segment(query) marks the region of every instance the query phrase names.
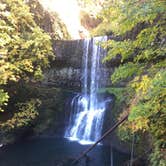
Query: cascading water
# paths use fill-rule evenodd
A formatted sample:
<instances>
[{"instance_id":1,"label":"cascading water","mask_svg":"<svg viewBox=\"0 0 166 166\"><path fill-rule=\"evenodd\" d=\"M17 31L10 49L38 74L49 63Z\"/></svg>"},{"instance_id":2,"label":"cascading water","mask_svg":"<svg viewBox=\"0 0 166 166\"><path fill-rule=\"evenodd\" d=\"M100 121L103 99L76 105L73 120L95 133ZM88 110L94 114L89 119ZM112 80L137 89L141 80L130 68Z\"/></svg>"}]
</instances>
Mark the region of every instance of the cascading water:
<instances>
[{"instance_id":1,"label":"cascading water","mask_svg":"<svg viewBox=\"0 0 166 166\"><path fill-rule=\"evenodd\" d=\"M83 64L82 77L83 75L82 86L82 93L77 95L72 99L71 106L71 113L69 123L69 125L66 130L65 134L65 138L68 138L69 140L73 140L77 141L82 144L90 144L96 141L101 135L105 109L105 105L107 101L99 101L98 98L97 93L99 86L100 88L101 73L102 75L100 68L101 70L102 65L101 61L102 59L105 55L106 51L103 50L97 43L99 42L106 41L108 37L95 37L97 38L88 39L84 40L84 47Z\"/></svg>"}]
</instances>

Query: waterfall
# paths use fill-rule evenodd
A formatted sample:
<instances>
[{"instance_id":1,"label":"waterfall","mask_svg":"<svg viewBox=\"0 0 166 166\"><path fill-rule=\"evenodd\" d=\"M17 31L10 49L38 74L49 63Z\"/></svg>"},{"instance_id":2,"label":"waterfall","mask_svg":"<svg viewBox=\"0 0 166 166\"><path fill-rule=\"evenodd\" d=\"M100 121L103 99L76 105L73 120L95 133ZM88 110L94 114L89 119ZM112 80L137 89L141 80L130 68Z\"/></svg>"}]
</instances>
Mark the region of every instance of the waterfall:
<instances>
[{"instance_id":1,"label":"waterfall","mask_svg":"<svg viewBox=\"0 0 166 166\"><path fill-rule=\"evenodd\" d=\"M82 79L82 93L77 95L72 99L71 106L71 113L68 126L65 133L65 138L68 138L69 140L73 140L77 141L82 144L89 144L93 143L99 139L101 135L104 116L105 109L105 105L107 101L99 101L98 97L97 92L100 86L100 82L102 78L102 74L101 71L102 65L101 61L105 55L106 51L102 49L98 42L102 42L107 40L107 37L94 37L96 38L89 39L85 39L84 42L83 50Z\"/></svg>"}]
</instances>

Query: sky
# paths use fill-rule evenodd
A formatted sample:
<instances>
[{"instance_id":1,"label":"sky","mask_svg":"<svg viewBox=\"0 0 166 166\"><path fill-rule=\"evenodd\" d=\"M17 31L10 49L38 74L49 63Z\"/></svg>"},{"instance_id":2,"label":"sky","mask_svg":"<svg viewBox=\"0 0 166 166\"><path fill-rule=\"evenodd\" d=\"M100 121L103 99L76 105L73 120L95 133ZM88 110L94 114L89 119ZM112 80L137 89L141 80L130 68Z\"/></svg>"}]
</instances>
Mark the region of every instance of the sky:
<instances>
[{"instance_id":1,"label":"sky","mask_svg":"<svg viewBox=\"0 0 166 166\"><path fill-rule=\"evenodd\" d=\"M48 9L52 11L56 11L59 15L60 17L67 27L68 31L73 39L80 39L79 30L84 31L84 33L88 33L86 31L81 25L79 17L80 9L77 3L77 0L40 0L40 1L45 9Z\"/></svg>"}]
</instances>

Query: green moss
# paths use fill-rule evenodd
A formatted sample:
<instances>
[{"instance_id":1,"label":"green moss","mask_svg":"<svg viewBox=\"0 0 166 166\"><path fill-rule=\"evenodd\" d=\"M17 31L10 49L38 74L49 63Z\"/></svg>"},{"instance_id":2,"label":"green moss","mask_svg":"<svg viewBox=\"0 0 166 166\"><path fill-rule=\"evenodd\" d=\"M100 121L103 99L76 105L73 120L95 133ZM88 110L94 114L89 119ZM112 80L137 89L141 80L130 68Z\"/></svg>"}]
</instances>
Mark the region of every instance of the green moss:
<instances>
[{"instance_id":1,"label":"green moss","mask_svg":"<svg viewBox=\"0 0 166 166\"><path fill-rule=\"evenodd\" d=\"M117 119L119 115L119 112L120 114L123 110L125 106L126 107L129 103L133 93L132 90L127 87L107 87L109 88L104 88L99 90L99 92L107 92L111 94L114 94L115 96L116 97L114 106L112 112L113 110L113 114L115 117L115 119Z\"/></svg>"},{"instance_id":2,"label":"green moss","mask_svg":"<svg viewBox=\"0 0 166 166\"><path fill-rule=\"evenodd\" d=\"M38 96L42 102L41 106L38 112L39 112L39 115L38 120L36 124L33 129L35 135L39 135L44 133L48 131L49 132L53 132L58 129L59 124L60 125L63 125L64 119L64 108L65 104L66 94L62 89L57 88L53 88L49 87L50 88L44 87L39 87L37 88L38 92Z\"/></svg>"},{"instance_id":3,"label":"green moss","mask_svg":"<svg viewBox=\"0 0 166 166\"><path fill-rule=\"evenodd\" d=\"M31 99L31 100L24 103L18 103L16 108L18 109L14 114L12 117L5 121L0 121L0 138L1 142L0 143L6 144L11 143L15 141L23 134L30 128L34 125L37 118L39 114L37 111L37 107L39 106L39 100L33 99Z\"/></svg>"},{"instance_id":4,"label":"green moss","mask_svg":"<svg viewBox=\"0 0 166 166\"><path fill-rule=\"evenodd\" d=\"M14 113L5 119L1 118L0 123L0 143L7 144L12 143L16 141L22 137L22 135L31 136L32 134L34 135L38 135L49 132L54 133L55 130L57 130L59 125L63 125L64 121L64 113L65 115L64 109L65 103L67 96L70 92L63 91L63 90L58 88L44 87L26 85L22 86L18 86L20 87L19 92L20 90L19 96L17 96L16 100L12 101L12 103L20 102L14 106L12 111ZM40 106L36 103L36 99L40 100L41 104ZM34 100L30 99L33 97L37 98Z\"/></svg>"}]
</instances>

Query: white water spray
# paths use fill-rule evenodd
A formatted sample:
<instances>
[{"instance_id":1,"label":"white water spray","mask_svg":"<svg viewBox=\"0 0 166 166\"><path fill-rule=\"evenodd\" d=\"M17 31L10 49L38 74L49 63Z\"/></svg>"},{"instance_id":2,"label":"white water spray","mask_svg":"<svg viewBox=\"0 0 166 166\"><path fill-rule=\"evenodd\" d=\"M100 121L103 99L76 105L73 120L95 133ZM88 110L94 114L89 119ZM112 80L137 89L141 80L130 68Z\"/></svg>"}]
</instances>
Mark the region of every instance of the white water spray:
<instances>
[{"instance_id":1,"label":"white water spray","mask_svg":"<svg viewBox=\"0 0 166 166\"><path fill-rule=\"evenodd\" d=\"M84 45L83 66L83 70L82 75L83 73L82 90L82 94L74 97L71 103L71 109L72 109L70 118L69 125L66 130L65 134L65 138L68 138L69 140L73 140L77 141L82 144L91 144L98 140L99 139L101 135L104 117L106 101L98 101L97 93L98 89L100 86L100 81L102 78L102 74L100 70L102 65L101 60L105 55L106 52L102 49L100 45L96 44L99 42L106 41L108 37L96 37L96 38L84 40Z\"/></svg>"}]
</instances>

